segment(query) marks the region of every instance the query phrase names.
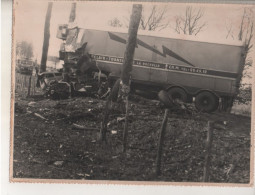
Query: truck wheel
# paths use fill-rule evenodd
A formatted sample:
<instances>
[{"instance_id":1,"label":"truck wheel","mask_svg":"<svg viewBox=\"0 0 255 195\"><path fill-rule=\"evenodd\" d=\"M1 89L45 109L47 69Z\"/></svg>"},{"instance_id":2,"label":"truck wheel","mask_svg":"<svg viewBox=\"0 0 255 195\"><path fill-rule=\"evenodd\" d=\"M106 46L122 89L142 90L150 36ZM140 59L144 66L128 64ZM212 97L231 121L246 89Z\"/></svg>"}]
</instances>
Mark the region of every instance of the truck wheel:
<instances>
[{"instance_id":1,"label":"truck wheel","mask_svg":"<svg viewBox=\"0 0 255 195\"><path fill-rule=\"evenodd\" d=\"M187 98L187 94L183 89L176 87L172 87L174 88L171 88L167 91L170 97L174 100L178 99L182 101L183 102L187 102L188 96Z\"/></svg>"},{"instance_id":2,"label":"truck wheel","mask_svg":"<svg viewBox=\"0 0 255 195\"><path fill-rule=\"evenodd\" d=\"M161 103L163 103L164 106L168 108L170 108L174 105L173 101L167 92L163 90L162 90L158 93L158 97Z\"/></svg>"},{"instance_id":3,"label":"truck wheel","mask_svg":"<svg viewBox=\"0 0 255 195\"><path fill-rule=\"evenodd\" d=\"M207 112L211 112L215 111L218 107L219 105L219 101L218 97L216 97L213 93L206 91L205 91L198 94L195 99L195 105L198 111Z\"/></svg>"}]
</instances>

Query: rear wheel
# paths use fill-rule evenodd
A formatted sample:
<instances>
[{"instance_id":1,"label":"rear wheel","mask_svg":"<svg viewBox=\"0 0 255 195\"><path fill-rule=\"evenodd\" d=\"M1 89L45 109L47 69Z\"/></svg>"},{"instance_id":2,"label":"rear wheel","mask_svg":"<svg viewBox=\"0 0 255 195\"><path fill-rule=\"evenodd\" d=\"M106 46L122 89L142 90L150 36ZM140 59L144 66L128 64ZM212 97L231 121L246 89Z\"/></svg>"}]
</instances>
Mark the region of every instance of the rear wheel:
<instances>
[{"instance_id":1,"label":"rear wheel","mask_svg":"<svg viewBox=\"0 0 255 195\"><path fill-rule=\"evenodd\" d=\"M215 111L218 108L219 104L219 100L217 96L210 92L206 91L205 91L198 94L195 99L195 105L197 109L198 110L204 112L211 112Z\"/></svg>"},{"instance_id":2,"label":"rear wheel","mask_svg":"<svg viewBox=\"0 0 255 195\"><path fill-rule=\"evenodd\" d=\"M172 87L174 88L171 88L167 91L170 97L174 100L178 99L182 101L183 102L187 102L188 96L187 98L187 94L182 88L176 87Z\"/></svg>"}]
</instances>

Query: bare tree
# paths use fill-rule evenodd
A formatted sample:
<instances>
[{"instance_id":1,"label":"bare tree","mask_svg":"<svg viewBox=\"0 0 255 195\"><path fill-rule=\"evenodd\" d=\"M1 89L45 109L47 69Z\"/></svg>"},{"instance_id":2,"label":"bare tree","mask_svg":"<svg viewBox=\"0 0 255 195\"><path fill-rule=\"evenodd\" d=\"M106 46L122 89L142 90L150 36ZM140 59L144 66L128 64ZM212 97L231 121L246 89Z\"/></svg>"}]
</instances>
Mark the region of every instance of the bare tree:
<instances>
[{"instance_id":1,"label":"bare tree","mask_svg":"<svg viewBox=\"0 0 255 195\"><path fill-rule=\"evenodd\" d=\"M21 57L30 59L31 58L34 56L33 51L33 46L32 44L25 41L20 41L22 42L17 42L16 47L16 55Z\"/></svg>"},{"instance_id":2,"label":"bare tree","mask_svg":"<svg viewBox=\"0 0 255 195\"><path fill-rule=\"evenodd\" d=\"M155 5L153 5L150 10L148 16L145 15L145 11L143 8L141 20L139 28L143 30L154 31L158 30L159 31L168 27L169 26L169 22L170 21L166 20L166 15L167 7L162 7L164 8L158 7Z\"/></svg>"},{"instance_id":3,"label":"bare tree","mask_svg":"<svg viewBox=\"0 0 255 195\"><path fill-rule=\"evenodd\" d=\"M253 46L252 39L253 41L253 30L254 26L253 17L254 17L253 10L250 8L245 7L243 11L242 19L240 24L238 36L238 40L243 41L244 41L245 50L244 55L244 69L242 77L246 76L245 75L244 71L249 67L252 66L252 58L251 60L248 56L248 54Z\"/></svg>"},{"instance_id":4,"label":"bare tree","mask_svg":"<svg viewBox=\"0 0 255 195\"><path fill-rule=\"evenodd\" d=\"M232 37L230 38L235 39L234 36L233 22L230 20L226 20L225 24L227 32L226 39L228 39L228 37Z\"/></svg>"},{"instance_id":5,"label":"bare tree","mask_svg":"<svg viewBox=\"0 0 255 195\"><path fill-rule=\"evenodd\" d=\"M245 43L247 54L253 46L253 43L252 45L251 41L253 37L253 29L254 25L253 18L254 17L253 10L248 8L244 8L243 16L242 21L240 27L239 35L238 36L239 40L241 40L245 39ZM244 24L244 20L246 17L246 24ZM244 35L245 33L245 37Z\"/></svg>"},{"instance_id":6,"label":"bare tree","mask_svg":"<svg viewBox=\"0 0 255 195\"><path fill-rule=\"evenodd\" d=\"M147 10L143 8L142 13L139 29L151 31L159 31L169 27L169 20L167 20L167 7L160 7L156 5L153 5ZM121 20L117 18L113 18L113 19L109 21L109 25L115 27L120 27L124 26L128 28L129 19L124 19L127 21L121 21Z\"/></svg>"},{"instance_id":7,"label":"bare tree","mask_svg":"<svg viewBox=\"0 0 255 195\"><path fill-rule=\"evenodd\" d=\"M231 34L231 38L239 40L244 42L244 52L241 70L241 73L237 80L238 86L237 97L235 97L235 99L242 103L244 103L248 100L245 96L250 96L252 95L247 93L251 93L251 90L247 90L247 83L243 82L244 78L251 78L251 74L250 67L251 67L253 63L252 58L248 55L251 50L253 46L253 35L254 21L253 23L254 14L252 8L248 7L243 7L243 12L241 18L240 24L235 31L235 32L239 32L235 34L234 33L232 22L230 22L231 25L226 26L227 31L227 35L226 38L228 38ZM243 94L246 94L244 97ZM248 87L249 89L249 85L248 83Z\"/></svg>"},{"instance_id":8,"label":"bare tree","mask_svg":"<svg viewBox=\"0 0 255 195\"><path fill-rule=\"evenodd\" d=\"M196 35L203 30L206 25L206 22L203 22L202 19L204 15L204 10L201 8L197 9L199 10L193 8L192 6L187 6L185 11L185 15L183 16L176 16L175 19L175 29L173 30L179 34L183 33L186 34L192 35Z\"/></svg>"},{"instance_id":9,"label":"bare tree","mask_svg":"<svg viewBox=\"0 0 255 195\"><path fill-rule=\"evenodd\" d=\"M238 33L235 37L234 32L233 25L232 21L226 22L226 26L227 32L226 38L229 38L230 35L234 40L235 38L237 39L244 42L245 48L244 57L245 61L245 65L250 66L252 65L252 60L247 58L247 56L250 50L253 46L252 40L253 36L253 32L254 24L253 20L254 14L252 9L248 7L243 8L243 12L241 20L240 25L238 28Z\"/></svg>"},{"instance_id":10,"label":"bare tree","mask_svg":"<svg viewBox=\"0 0 255 195\"><path fill-rule=\"evenodd\" d=\"M123 25L123 24L119 19L115 17L114 19L113 17L113 19L109 21L109 25L113 27L122 27Z\"/></svg>"},{"instance_id":11,"label":"bare tree","mask_svg":"<svg viewBox=\"0 0 255 195\"><path fill-rule=\"evenodd\" d=\"M253 32L252 34L253 28L253 20L254 14L252 8L246 7L243 8L243 13L242 13L240 25L237 27L233 26L233 22L229 19L228 22L226 19L226 27L227 33L226 38L229 38L230 35L233 39L237 39L241 41L244 41L246 45L250 45L249 46L247 49L252 47L251 44L251 40L253 36ZM238 31L238 34L235 34L236 31Z\"/></svg>"}]
</instances>

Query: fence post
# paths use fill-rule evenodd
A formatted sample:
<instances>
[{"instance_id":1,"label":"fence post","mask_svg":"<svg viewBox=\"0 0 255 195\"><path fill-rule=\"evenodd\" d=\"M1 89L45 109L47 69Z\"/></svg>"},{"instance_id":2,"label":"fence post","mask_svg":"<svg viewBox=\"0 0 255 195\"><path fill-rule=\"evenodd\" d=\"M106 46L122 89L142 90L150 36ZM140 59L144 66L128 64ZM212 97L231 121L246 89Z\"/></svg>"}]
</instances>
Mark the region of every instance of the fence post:
<instances>
[{"instance_id":1,"label":"fence post","mask_svg":"<svg viewBox=\"0 0 255 195\"><path fill-rule=\"evenodd\" d=\"M33 93L35 96L36 92L36 78L37 77L33 76Z\"/></svg>"},{"instance_id":2,"label":"fence post","mask_svg":"<svg viewBox=\"0 0 255 195\"><path fill-rule=\"evenodd\" d=\"M103 118L101 124L100 132L99 137L99 141L101 141L106 143L107 139L106 141L107 124L109 117L111 106L111 101L109 97L108 97L105 104L105 108L103 112ZM112 91L111 92L112 94Z\"/></svg>"},{"instance_id":3,"label":"fence post","mask_svg":"<svg viewBox=\"0 0 255 195\"><path fill-rule=\"evenodd\" d=\"M124 129L123 134L123 152L127 151L126 150L127 141L128 133L128 111L129 113L128 108L128 103L129 105L128 101L128 97L126 100L126 106L125 104L126 109L124 110L126 110L125 117Z\"/></svg>"},{"instance_id":4,"label":"fence post","mask_svg":"<svg viewBox=\"0 0 255 195\"><path fill-rule=\"evenodd\" d=\"M164 141L165 133L167 124L168 116L169 109L165 109L165 112L164 117L160 131L158 145L157 157L156 162L156 174L157 176L161 174L161 164L162 152Z\"/></svg>"},{"instance_id":5,"label":"fence post","mask_svg":"<svg viewBox=\"0 0 255 195\"><path fill-rule=\"evenodd\" d=\"M207 133L206 148L206 152L204 168L203 181L203 182L207 182L209 181L210 167L210 162L211 152L213 137L213 123L212 121L208 121L208 129Z\"/></svg>"},{"instance_id":6,"label":"fence post","mask_svg":"<svg viewBox=\"0 0 255 195\"><path fill-rule=\"evenodd\" d=\"M29 77L28 90L27 97L31 96L30 95L31 85L31 78L32 76Z\"/></svg>"},{"instance_id":7,"label":"fence post","mask_svg":"<svg viewBox=\"0 0 255 195\"><path fill-rule=\"evenodd\" d=\"M23 91L24 80L21 74L20 75L19 79L20 85L20 90Z\"/></svg>"}]
</instances>

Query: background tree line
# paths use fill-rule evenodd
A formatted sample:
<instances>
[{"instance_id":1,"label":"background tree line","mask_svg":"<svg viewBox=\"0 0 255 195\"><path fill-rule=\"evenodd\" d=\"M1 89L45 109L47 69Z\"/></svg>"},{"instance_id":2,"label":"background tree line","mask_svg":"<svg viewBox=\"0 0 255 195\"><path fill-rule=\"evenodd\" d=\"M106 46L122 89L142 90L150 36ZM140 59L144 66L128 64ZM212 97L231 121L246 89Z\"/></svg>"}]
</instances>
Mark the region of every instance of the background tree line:
<instances>
[{"instance_id":1,"label":"background tree line","mask_svg":"<svg viewBox=\"0 0 255 195\"><path fill-rule=\"evenodd\" d=\"M33 47L32 43L31 43L24 41L19 41L21 42L17 42L16 45L16 56L18 56L22 58L32 59L30 58L34 57L33 48Z\"/></svg>"}]
</instances>

